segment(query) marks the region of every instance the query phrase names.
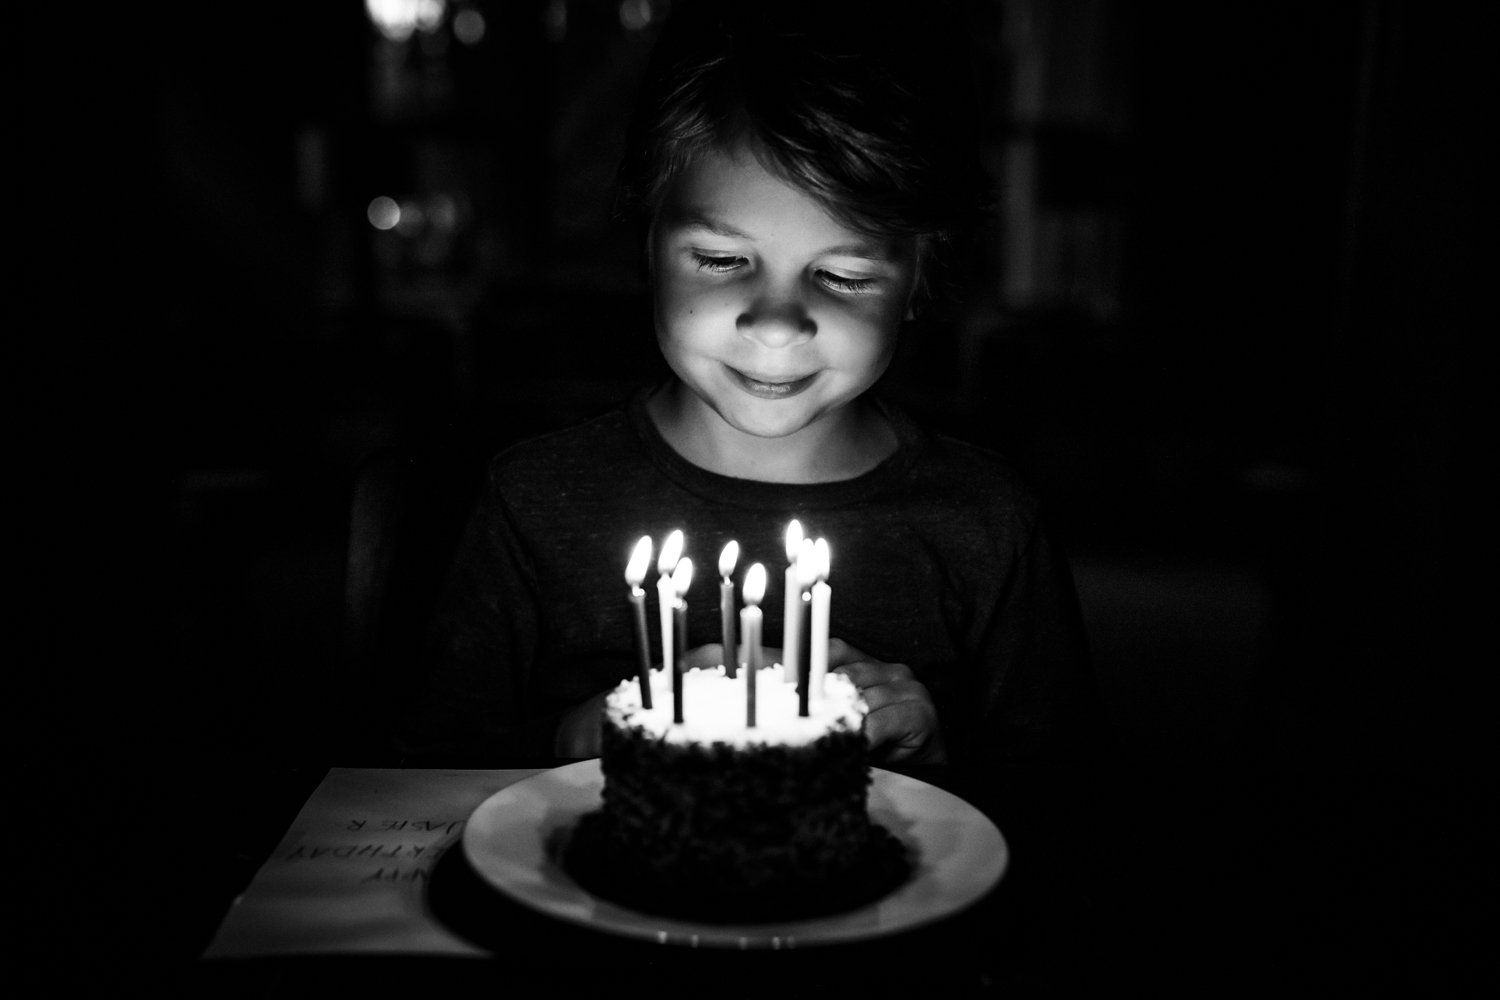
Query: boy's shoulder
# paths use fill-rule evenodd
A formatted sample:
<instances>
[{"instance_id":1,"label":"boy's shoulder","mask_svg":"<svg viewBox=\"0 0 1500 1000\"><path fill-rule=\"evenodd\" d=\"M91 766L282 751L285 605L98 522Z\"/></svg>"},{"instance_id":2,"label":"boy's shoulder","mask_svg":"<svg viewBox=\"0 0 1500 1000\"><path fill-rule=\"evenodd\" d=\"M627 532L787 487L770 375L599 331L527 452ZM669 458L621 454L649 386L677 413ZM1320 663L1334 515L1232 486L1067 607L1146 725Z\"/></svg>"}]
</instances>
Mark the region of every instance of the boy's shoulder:
<instances>
[{"instance_id":1,"label":"boy's shoulder","mask_svg":"<svg viewBox=\"0 0 1500 1000\"><path fill-rule=\"evenodd\" d=\"M1036 492L1016 465L1002 453L985 446L944 434L933 434L918 473L925 479L924 485L950 498L953 502L979 505L990 510L1001 510L1028 520L1034 517L1038 503Z\"/></svg>"},{"instance_id":2,"label":"boy's shoulder","mask_svg":"<svg viewBox=\"0 0 1500 1000\"><path fill-rule=\"evenodd\" d=\"M1037 504L1034 491L1015 463L1000 451L925 425L898 408L887 405L887 411L893 415L898 424L898 434L906 443L918 442L918 456L911 473L924 493L942 496L950 502L973 502L1030 512Z\"/></svg>"},{"instance_id":3,"label":"boy's shoulder","mask_svg":"<svg viewBox=\"0 0 1500 1000\"><path fill-rule=\"evenodd\" d=\"M911 468L901 502L900 521L926 539L954 565L993 565L993 559L1025 549L1037 534L1044 519L1037 493L1011 460L998 450L941 432L928 432L920 457Z\"/></svg>"},{"instance_id":4,"label":"boy's shoulder","mask_svg":"<svg viewBox=\"0 0 1500 1000\"><path fill-rule=\"evenodd\" d=\"M611 465L625 465L639 460L639 448L624 407L615 407L573 426L536 435L511 444L490 459L489 474L492 483L499 486L542 488L559 480L575 480L581 471L596 476L607 471Z\"/></svg>"}]
</instances>

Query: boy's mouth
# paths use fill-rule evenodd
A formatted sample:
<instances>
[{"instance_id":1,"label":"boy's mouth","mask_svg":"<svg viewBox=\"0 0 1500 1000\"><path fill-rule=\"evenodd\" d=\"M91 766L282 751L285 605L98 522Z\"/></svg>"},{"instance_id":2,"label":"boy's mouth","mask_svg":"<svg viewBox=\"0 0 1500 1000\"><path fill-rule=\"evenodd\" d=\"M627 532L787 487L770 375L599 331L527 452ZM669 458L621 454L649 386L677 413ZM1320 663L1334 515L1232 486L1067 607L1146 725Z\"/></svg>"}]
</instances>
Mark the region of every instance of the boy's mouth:
<instances>
[{"instance_id":1,"label":"boy's mouth","mask_svg":"<svg viewBox=\"0 0 1500 1000\"><path fill-rule=\"evenodd\" d=\"M751 394L764 399L784 399L796 395L808 387L815 378L816 374L793 378L758 378L734 368L728 369L741 387Z\"/></svg>"}]
</instances>

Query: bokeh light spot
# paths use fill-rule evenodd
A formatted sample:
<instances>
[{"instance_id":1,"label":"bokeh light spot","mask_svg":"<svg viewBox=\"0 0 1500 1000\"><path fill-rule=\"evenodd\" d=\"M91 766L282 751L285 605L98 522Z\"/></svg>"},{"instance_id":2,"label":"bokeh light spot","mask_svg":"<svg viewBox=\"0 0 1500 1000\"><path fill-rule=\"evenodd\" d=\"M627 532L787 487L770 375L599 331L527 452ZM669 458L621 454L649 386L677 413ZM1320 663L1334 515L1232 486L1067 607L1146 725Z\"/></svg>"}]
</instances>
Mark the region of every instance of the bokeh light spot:
<instances>
[{"instance_id":1,"label":"bokeh light spot","mask_svg":"<svg viewBox=\"0 0 1500 1000\"><path fill-rule=\"evenodd\" d=\"M417 29L427 32L435 31L443 22L447 8L446 0L365 0L366 11L371 21L387 39L398 42L407 40Z\"/></svg>"},{"instance_id":2,"label":"bokeh light spot","mask_svg":"<svg viewBox=\"0 0 1500 1000\"><path fill-rule=\"evenodd\" d=\"M422 205L415 201L408 201L399 206L396 228L397 232L404 236L414 236L423 228L426 222L426 213Z\"/></svg>"},{"instance_id":3,"label":"bokeh light spot","mask_svg":"<svg viewBox=\"0 0 1500 1000\"><path fill-rule=\"evenodd\" d=\"M483 39L486 29L485 19L480 12L471 8L466 8L456 14L453 21L453 29L454 35L461 44L471 46L476 45Z\"/></svg>"},{"instance_id":4,"label":"bokeh light spot","mask_svg":"<svg viewBox=\"0 0 1500 1000\"><path fill-rule=\"evenodd\" d=\"M549 0L542 14L544 34L548 41L555 43L563 41L567 34L568 26L568 12L565 0Z\"/></svg>"},{"instance_id":5,"label":"bokeh light spot","mask_svg":"<svg viewBox=\"0 0 1500 1000\"><path fill-rule=\"evenodd\" d=\"M371 225L375 228L383 231L395 228L401 221L401 209L395 200L387 196L379 196L371 200L367 209L367 217Z\"/></svg>"},{"instance_id":6,"label":"bokeh light spot","mask_svg":"<svg viewBox=\"0 0 1500 1000\"><path fill-rule=\"evenodd\" d=\"M633 31L640 30L648 26L652 21L654 12L651 0L623 0L619 9L619 16L621 24L627 29Z\"/></svg>"}]
</instances>

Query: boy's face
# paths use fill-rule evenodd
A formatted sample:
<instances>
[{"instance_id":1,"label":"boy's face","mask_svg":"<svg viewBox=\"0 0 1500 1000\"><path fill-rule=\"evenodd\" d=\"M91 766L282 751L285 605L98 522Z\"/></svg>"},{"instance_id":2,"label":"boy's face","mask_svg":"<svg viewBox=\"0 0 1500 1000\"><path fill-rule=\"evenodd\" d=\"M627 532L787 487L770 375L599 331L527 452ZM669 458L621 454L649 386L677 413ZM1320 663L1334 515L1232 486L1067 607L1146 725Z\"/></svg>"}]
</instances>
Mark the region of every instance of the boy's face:
<instances>
[{"instance_id":1,"label":"boy's face","mask_svg":"<svg viewBox=\"0 0 1500 1000\"><path fill-rule=\"evenodd\" d=\"M852 230L828 214L816 200L767 171L747 148L704 155L678 178L662 206L650 239L657 335L668 364L703 405L736 432L760 438L782 438L822 422L866 391L888 367L917 279L915 240L873 238Z\"/></svg>"}]
</instances>

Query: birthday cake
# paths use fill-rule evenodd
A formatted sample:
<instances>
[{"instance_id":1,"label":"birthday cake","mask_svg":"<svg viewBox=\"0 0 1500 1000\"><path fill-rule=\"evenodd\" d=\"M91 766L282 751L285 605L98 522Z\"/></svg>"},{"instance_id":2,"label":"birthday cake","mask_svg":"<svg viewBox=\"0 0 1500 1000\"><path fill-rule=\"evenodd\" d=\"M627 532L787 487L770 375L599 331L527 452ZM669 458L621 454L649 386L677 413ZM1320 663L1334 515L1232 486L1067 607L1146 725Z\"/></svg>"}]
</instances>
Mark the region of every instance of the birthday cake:
<instances>
[{"instance_id":1,"label":"birthday cake","mask_svg":"<svg viewBox=\"0 0 1500 1000\"><path fill-rule=\"evenodd\" d=\"M553 839L552 855L581 886L600 897L646 912L712 922L750 922L807 918L851 909L880 898L907 878L911 864L905 845L871 819L867 808L868 746L861 729L866 708L854 685L841 674L828 674L805 716L799 715L797 687L785 682L780 664L756 673L756 727L747 726L746 672L733 679L721 668L687 671L681 676L685 723L674 723L674 697L663 671L654 672L652 708L643 707L638 681L625 681L609 694L602 718L602 805Z\"/></svg>"}]
</instances>

